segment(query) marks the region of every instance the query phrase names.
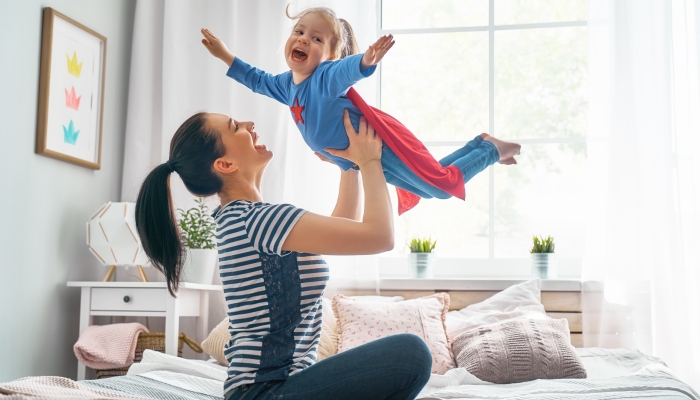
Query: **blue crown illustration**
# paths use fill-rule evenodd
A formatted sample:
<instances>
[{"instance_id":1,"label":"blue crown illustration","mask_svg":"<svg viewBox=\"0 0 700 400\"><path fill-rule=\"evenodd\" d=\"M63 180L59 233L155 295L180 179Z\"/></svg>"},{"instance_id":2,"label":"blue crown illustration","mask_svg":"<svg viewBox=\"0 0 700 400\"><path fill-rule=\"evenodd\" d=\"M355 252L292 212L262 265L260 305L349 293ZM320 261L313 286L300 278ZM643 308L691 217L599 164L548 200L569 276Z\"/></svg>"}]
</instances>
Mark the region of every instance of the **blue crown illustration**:
<instances>
[{"instance_id":1,"label":"blue crown illustration","mask_svg":"<svg viewBox=\"0 0 700 400\"><path fill-rule=\"evenodd\" d=\"M69 143L67 144L75 145L77 141L78 136L80 132L79 130L75 130L74 125L72 120L71 120L68 126L69 127L63 126L64 136L64 142Z\"/></svg>"}]
</instances>

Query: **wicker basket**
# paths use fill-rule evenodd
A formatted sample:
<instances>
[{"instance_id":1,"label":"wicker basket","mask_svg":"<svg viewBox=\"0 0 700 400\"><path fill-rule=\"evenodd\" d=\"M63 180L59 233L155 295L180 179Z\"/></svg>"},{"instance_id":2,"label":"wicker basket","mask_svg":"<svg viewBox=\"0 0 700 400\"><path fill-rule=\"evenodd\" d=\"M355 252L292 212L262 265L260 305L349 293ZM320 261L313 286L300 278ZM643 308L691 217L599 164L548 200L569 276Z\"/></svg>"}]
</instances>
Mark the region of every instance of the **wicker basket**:
<instances>
[{"instance_id":1,"label":"wicker basket","mask_svg":"<svg viewBox=\"0 0 700 400\"><path fill-rule=\"evenodd\" d=\"M164 353L165 351L165 332L152 332L150 333L140 333L137 342L135 352L134 363L139 363L142 359L144 350L148 349ZM187 343L192 350L201 354L203 350L197 342L183 333L178 335L178 357L182 356L183 343ZM96 370L97 379L107 378L117 376L125 376L129 368L128 367L110 369Z\"/></svg>"}]
</instances>

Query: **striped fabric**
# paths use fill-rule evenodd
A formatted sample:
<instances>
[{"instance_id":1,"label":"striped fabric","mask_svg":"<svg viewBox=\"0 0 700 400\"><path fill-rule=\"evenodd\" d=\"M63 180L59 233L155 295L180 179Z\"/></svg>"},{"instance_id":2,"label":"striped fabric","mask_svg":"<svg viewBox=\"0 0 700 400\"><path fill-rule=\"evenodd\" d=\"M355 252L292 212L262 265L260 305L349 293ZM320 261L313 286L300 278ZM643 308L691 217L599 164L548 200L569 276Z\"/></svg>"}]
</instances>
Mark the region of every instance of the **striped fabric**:
<instances>
[{"instance_id":1,"label":"striped fabric","mask_svg":"<svg viewBox=\"0 0 700 400\"><path fill-rule=\"evenodd\" d=\"M217 225L217 237L219 256L219 270L228 311L231 339L224 348L224 353L229 363L228 378L223 386L225 393L237 386L250 383L285 379L315 362L320 338L322 313L321 300L328 278L328 268L322 258L315 255L282 251L282 246L288 234L305 211L288 204L274 205L260 202L256 203L238 200L217 209L213 214Z\"/></svg>"}]
</instances>

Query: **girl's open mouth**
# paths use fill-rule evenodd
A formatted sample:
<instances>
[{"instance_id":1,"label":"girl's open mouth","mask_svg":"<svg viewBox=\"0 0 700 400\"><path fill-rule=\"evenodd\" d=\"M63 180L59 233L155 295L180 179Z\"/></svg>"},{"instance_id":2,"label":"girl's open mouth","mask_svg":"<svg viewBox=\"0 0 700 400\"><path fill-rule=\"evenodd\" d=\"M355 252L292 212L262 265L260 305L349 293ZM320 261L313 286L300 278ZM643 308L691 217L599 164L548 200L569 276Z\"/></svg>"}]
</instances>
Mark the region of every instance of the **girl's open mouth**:
<instances>
[{"instance_id":1,"label":"girl's open mouth","mask_svg":"<svg viewBox=\"0 0 700 400\"><path fill-rule=\"evenodd\" d=\"M292 50L291 58L295 61L301 62L304 61L308 57L306 53L300 49L296 48Z\"/></svg>"}]
</instances>

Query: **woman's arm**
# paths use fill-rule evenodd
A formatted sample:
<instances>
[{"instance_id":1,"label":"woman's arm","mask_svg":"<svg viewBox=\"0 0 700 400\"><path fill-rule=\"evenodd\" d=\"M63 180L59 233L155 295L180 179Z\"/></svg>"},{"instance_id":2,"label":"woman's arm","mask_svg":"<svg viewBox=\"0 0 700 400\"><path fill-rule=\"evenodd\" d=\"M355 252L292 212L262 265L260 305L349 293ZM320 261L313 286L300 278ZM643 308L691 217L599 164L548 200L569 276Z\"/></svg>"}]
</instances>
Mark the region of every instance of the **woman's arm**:
<instances>
[{"instance_id":1,"label":"woman's arm","mask_svg":"<svg viewBox=\"0 0 700 400\"><path fill-rule=\"evenodd\" d=\"M359 132L355 132L346 110L344 121L350 144L346 150L328 150L331 154L343 157L356 163L359 167L365 196L364 203L364 211L361 221L356 221L344 218L328 217L308 212L303 215L292 229L282 246L282 250L331 255L373 254L391 250L394 245L393 221L389 195L381 164L381 140L362 117Z\"/></svg>"},{"instance_id":2,"label":"woman's arm","mask_svg":"<svg viewBox=\"0 0 700 400\"><path fill-rule=\"evenodd\" d=\"M344 218L359 221L362 214L360 200L361 192L360 186L359 171L353 168L346 171L340 170L341 175L338 196L335 207L331 215L333 217ZM335 165L335 163L320 153L315 152L315 155L321 160Z\"/></svg>"},{"instance_id":3,"label":"woman's arm","mask_svg":"<svg viewBox=\"0 0 700 400\"><path fill-rule=\"evenodd\" d=\"M344 218L356 221L360 221L362 214L362 209L360 201L361 192L360 181L360 172L352 168L346 171L341 170L341 174L338 197L335 207L331 215L333 217Z\"/></svg>"}]
</instances>

